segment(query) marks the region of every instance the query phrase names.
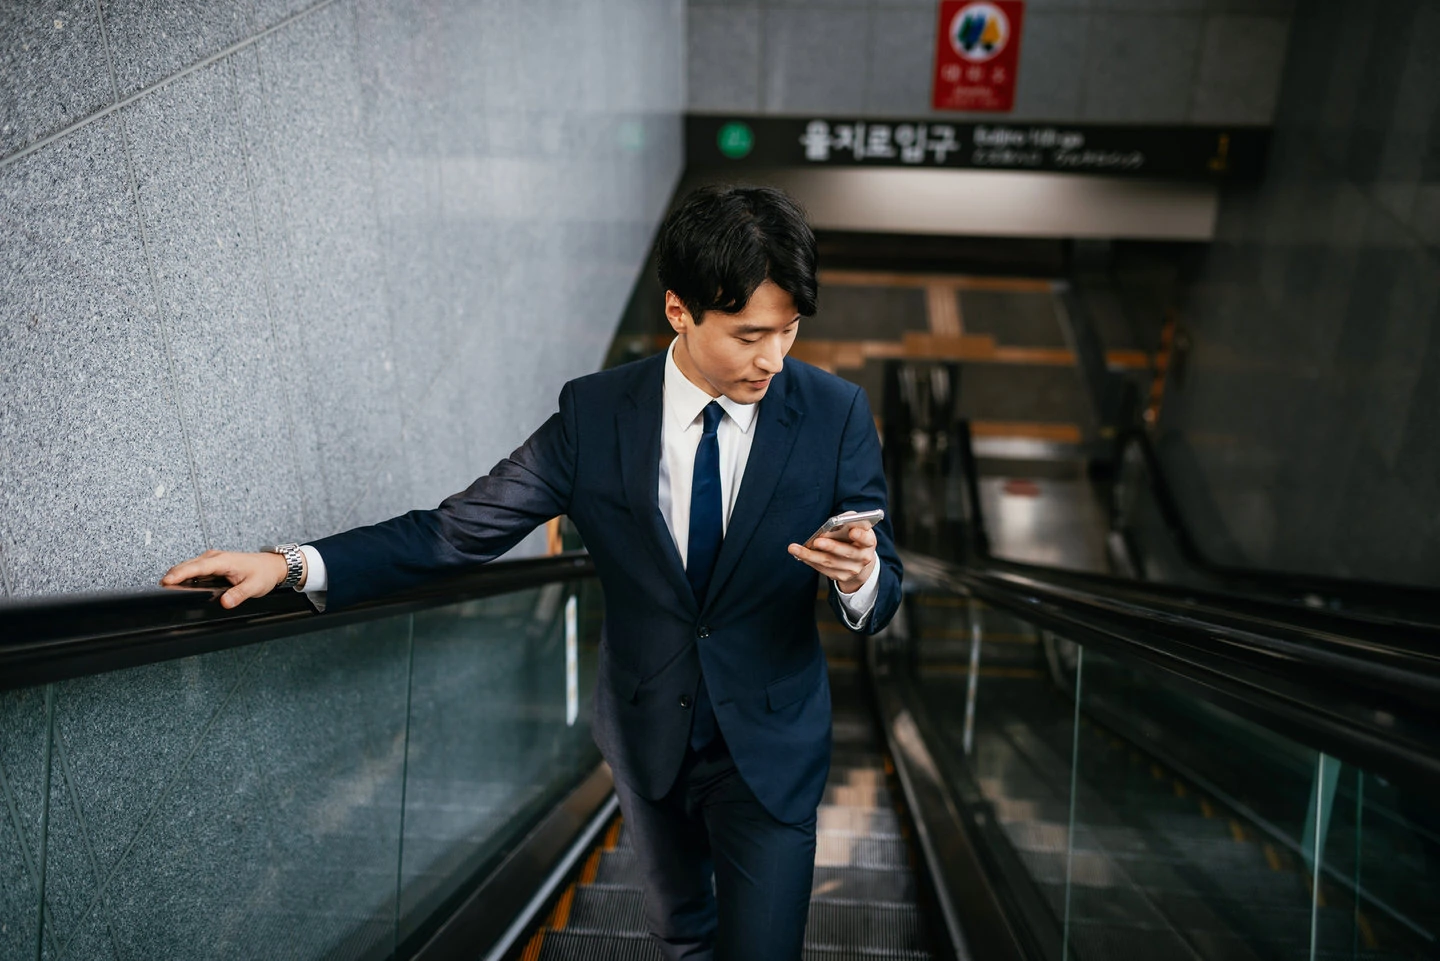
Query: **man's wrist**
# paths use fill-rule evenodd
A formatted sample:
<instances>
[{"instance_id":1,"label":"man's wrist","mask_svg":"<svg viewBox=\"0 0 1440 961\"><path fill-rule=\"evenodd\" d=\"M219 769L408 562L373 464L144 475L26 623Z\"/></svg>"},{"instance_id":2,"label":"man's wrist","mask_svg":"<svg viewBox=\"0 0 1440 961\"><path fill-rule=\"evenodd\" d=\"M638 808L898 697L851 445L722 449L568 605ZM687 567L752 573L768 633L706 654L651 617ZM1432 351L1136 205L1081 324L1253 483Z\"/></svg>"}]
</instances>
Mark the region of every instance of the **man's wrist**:
<instances>
[{"instance_id":1,"label":"man's wrist","mask_svg":"<svg viewBox=\"0 0 1440 961\"><path fill-rule=\"evenodd\" d=\"M277 589L282 585L288 575L288 565L283 555L270 552L265 552L266 556L273 559L273 565L277 570L277 574L273 579L273 585L272 590Z\"/></svg>"},{"instance_id":2,"label":"man's wrist","mask_svg":"<svg viewBox=\"0 0 1440 961\"><path fill-rule=\"evenodd\" d=\"M299 545L291 543L261 549L266 553L277 555L283 567L283 575L271 590L286 587L300 591L306 579L306 558Z\"/></svg>"},{"instance_id":3,"label":"man's wrist","mask_svg":"<svg viewBox=\"0 0 1440 961\"><path fill-rule=\"evenodd\" d=\"M877 561L871 561L853 579L845 582L836 582L837 589L848 595L853 594L860 590L867 582Z\"/></svg>"}]
</instances>

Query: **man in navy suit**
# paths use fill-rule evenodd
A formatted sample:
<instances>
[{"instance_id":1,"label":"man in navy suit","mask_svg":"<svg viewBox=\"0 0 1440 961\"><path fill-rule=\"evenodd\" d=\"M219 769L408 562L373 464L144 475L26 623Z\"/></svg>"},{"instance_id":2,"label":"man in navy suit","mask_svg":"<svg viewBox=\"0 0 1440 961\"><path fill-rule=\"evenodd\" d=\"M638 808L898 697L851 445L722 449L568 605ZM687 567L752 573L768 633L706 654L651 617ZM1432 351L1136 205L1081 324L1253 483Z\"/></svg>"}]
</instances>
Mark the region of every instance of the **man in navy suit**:
<instances>
[{"instance_id":1,"label":"man in navy suit","mask_svg":"<svg viewBox=\"0 0 1440 961\"><path fill-rule=\"evenodd\" d=\"M829 515L887 506L877 433L863 390L806 364L785 360L802 316L814 316L816 297L816 242L799 209L781 192L763 188L710 187L691 194L666 220L656 248L667 316L677 335L665 354L573 380L561 390L558 411L505 461L436 508L264 554L210 553L172 568L161 583L220 574L233 583L221 600L228 608L280 586L298 587L332 609L421 583L444 571L494 559L554 515L569 515L594 559L606 600L595 705L594 738L613 770L622 811L647 878L646 917L665 958L799 959L813 876L817 813L829 767L831 723L828 679L814 616L816 571L828 578L831 610L853 631L871 634L887 624L899 604L901 571L888 522L803 543Z\"/></svg>"}]
</instances>

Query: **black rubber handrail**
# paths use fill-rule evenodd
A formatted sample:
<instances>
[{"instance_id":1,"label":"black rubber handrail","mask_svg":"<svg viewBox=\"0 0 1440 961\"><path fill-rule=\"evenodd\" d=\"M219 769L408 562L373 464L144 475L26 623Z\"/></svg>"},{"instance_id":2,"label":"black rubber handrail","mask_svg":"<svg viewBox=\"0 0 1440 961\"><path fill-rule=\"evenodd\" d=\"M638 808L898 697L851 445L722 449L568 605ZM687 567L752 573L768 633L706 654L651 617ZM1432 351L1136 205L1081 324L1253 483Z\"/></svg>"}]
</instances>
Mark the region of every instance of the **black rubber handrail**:
<instances>
[{"instance_id":1,"label":"black rubber handrail","mask_svg":"<svg viewBox=\"0 0 1440 961\"><path fill-rule=\"evenodd\" d=\"M320 616L303 596L289 591L271 593L227 612L217 601L224 588L160 589L122 594L101 594L14 601L0 604L0 691L130 667L411 612L595 575L593 560L583 550L543 558L503 561L474 567L414 590L377 599Z\"/></svg>"},{"instance_id":2,"label":"black rubber handrail","mask_svg":"<svg viewBox=\"0 0 1440 961\"><path fill-rule=\"evenodd\" d=\"M1401 782L1440 791L1440 625L1395 621L1363 614L1310 609L1286 603L991 560L958 564L906 555L908 586L972 595L1069 639L1164 673L1196 693L1323 752Z\"/></svg>"}]
</instances>

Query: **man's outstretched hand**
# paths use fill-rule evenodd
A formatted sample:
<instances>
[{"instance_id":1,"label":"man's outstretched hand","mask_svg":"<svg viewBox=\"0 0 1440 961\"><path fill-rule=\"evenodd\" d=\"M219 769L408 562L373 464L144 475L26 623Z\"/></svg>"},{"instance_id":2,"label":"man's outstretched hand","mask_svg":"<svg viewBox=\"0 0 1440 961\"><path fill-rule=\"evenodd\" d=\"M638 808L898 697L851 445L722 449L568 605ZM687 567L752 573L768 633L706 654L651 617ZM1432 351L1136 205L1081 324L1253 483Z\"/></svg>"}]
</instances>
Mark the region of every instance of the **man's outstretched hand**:
<instances>
[{"instance_id":1,"label":"man's outstretched hand","mask_svg":"<svg viewBox=\"0 0 1440 961\"><path fill-rule=\"evenodd\" d=\"M223 608L232 609L246 600L268 594L284 581L287 574L286 560L282 555L268 552L226 552L210 550L197 557L173 566L160 580L161 586L181 586L187 581L197 578L215 577L222 578L232 585L221 597L220 602Z\"/></svg>"},{"instance_id":2,"label":"man's outstretched hand","mask_svg":"<svg viewBox=\"0 0 1440 961\"><path fill-rule=\"evenodd\" d=\"M877 559L876 551L877 537L868 525L855 525L848 528L848 537L843 533L822 536L815 539L809 547L793 543L789 547L790 554L835 582L843 593L852 594L865 584Z\"/></svg>"}]
</instances>

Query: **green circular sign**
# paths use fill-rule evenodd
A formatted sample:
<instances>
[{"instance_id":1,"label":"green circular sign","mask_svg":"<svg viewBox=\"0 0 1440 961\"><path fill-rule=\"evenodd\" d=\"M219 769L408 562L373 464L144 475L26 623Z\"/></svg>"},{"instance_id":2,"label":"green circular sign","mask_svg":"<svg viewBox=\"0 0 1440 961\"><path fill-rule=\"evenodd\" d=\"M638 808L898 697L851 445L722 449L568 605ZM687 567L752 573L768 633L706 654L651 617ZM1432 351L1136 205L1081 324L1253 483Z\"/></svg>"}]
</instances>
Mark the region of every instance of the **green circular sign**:
<instances>
[{"instance_id":1,"label":"green circular sign","mask_svg":"<svg viewBox=\"0 0 1440 961\"><path fill-rule=\"evenodd\" d=\"M717 137L717 144L722 154L730 159L741 159L750 153L754 145L754 133L748 124L736 120L725 124L720 130Z\"/></svg>"}]
</instances>

